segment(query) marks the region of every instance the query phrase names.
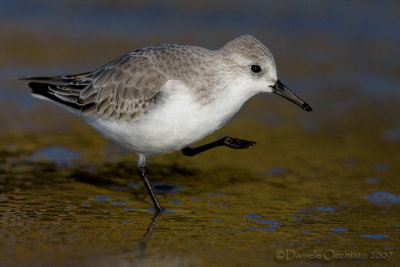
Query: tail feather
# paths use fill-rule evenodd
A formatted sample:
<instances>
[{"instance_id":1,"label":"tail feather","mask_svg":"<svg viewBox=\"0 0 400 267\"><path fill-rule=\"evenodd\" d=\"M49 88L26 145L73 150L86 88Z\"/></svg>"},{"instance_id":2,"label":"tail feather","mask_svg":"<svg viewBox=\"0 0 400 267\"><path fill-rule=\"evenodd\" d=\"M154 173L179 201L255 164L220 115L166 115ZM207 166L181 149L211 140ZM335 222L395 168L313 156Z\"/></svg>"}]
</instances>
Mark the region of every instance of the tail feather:
<instances>
[{"instance_id":1,"label":"tail feather","mask_svg":"<svg viewBox=\"0 0 400 267\"><path fill-rule=\"evenodd\" d=\"M90 85L92 81L90 72L73 75L69 75L49 77L38 77L22 78L19 80L25 80L32 81L28 84L32 91L32 95L43 99L47 99L67 106L76 110L81 110L82 105L79 102L80 91Z\"/></svg>"},{"instance_id":2,"label":"tail feather","mask_svg":"<svg viewBox=\"0 0 400 267\"><path fill-rule=\"evenodd\" d=\"M83 73L71 75L56 76L48 77L35 77L21 78L18 80L25 80L38 82L51 84L54 85L66 85L72 83L77 82L81 84L85 84L89 81L91 81L90 77L92 73L90 72L85 72L87 73Z\"/></svg>"},{"instance_id":3,"label":"tail feather","mask_svg":"<svg viewBox=\"0 0 400 267\"><path fill-rule=\"evenodd\" d=\"M80 110L81 106L80 105L75 102L77 102L77 98L71 98L59 97L61 96L56 94L50 89L51 85L43 83L35 82L31 82L27 85L32 89L32 95L40 96L40 98L45 98L59 103L65 105L74 109Z\"/></svg>"}]
</instances>

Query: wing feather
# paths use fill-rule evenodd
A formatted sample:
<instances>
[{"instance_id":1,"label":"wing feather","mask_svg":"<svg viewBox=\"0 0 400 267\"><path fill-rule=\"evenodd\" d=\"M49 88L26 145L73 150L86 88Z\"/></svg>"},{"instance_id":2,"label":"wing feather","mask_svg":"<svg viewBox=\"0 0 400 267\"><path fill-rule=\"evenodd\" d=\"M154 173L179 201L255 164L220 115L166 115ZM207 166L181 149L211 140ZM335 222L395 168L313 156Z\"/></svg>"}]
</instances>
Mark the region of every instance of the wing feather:
<instances>
[{"instance_id":1,"label":"wing feather","mask_svg":"<svg viewBox=\"0 0 400 267\"><path fill-rule=\"evenodd\" d=\"M92 72L70 75L50 77L36 77L24 79L32 81L29 85L32 89L33 94L38 95L67 106L87 116L98 116L106 119L110 118L124 120L137 118L146 112L157 99L160 94L162 88L168 79L165 74L158 70L156 61L141 51L140 53L131 53L122 56Z\"/></svg>"},{"instance_id":2,"label":"wing feather","mask_svg":"<svg viewBox=\"0 0 400 267\"><path fill-rule=\"evenodd\" d=\"M162 87L168 80L164 74L158 71L156 66L148 57L141 55L129 54L119 58L107 65L106 65L93 73L93 81L91 85L81 91L79 102L83 105L90 105L94 103L96 106L97 114L105 118L115 118L119 119L128 118L135 118L146 112L147 110L156 99Z\"/></svg>"}]
</instances>

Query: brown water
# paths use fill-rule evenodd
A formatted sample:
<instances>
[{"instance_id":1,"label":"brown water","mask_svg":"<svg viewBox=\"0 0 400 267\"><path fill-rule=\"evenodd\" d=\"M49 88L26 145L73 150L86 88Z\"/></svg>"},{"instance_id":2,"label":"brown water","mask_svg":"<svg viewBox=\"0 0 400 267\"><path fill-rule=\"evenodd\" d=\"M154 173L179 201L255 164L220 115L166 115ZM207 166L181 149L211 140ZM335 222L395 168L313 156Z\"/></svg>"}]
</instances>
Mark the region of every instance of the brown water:
<instances>
[{"instance_id":1,"label":"brown water","mask_svg":"<svg viewBox=\"0 0 400 267\"><path fill-rule=\"evenodd\" d=\"M122 0L116 4L87 2L61 1L57 4L41 0L34 5L27 1L2 1L1 6L0 108L0 266L267 266L284 263L293 264L398 265L400 261L400 186L399 181L400 165L399 76L399 32L393 28L399 22L394 13L398 5L394 0L383 6L370 3L349 3L346 9L339 8L348 1L320 2L306 8L293 2L264 4L255 1L244 4L233 2L229 7L212 3L192 5L177 0L165 3L131 4ZM179 152L152 158L147 163L160 201L167 210L160 216L154 216L151 202L136 172L136 156L106 140L76 117L48 103L32 99L25 84L14 79L22 76L70 73L90 70L119 55L141 46L162 42L190 43L218 47L240 33L251 33L268 44L275 55L281 80L310 103L314 111L308 114L292 104L273 95L258 96L250 100L231 123L201 143L206 143L225 135L259 141L255 147L242 151L218 148L194 157L185 157Z\"/></svg>"}]
</instances>

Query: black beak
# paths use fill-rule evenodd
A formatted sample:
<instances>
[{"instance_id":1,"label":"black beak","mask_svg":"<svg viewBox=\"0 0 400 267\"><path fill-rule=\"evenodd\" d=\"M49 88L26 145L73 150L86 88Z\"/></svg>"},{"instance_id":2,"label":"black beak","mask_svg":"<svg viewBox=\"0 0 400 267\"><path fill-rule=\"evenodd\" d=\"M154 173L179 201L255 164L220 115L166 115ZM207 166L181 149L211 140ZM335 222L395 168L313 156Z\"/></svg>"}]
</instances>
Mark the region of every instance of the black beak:
<instances>
[{"instance_id":1,"label":"black beak","mask_svg":"<svg viewBox=\"0 0 400 267\"><path fill-rule=\"evenodd\" d=\"M273 93L274 93L283 97L299 106L304 110L308 112L312 111L312 108L304 101L287 88L285 85L278 80L272 88L273 88Z\"/></svg>"}]
</instances>

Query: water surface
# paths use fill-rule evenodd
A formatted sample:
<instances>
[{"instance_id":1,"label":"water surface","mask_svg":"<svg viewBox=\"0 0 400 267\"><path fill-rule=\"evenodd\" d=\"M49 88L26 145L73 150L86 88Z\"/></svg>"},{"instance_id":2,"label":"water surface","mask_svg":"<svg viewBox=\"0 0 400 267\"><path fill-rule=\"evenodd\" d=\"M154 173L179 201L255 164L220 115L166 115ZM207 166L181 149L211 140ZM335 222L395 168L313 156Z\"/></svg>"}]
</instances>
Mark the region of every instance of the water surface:
<instances>
[{"instance_id":1,"label":"water surface","mask_svg":"<svg viewBox=\"0 0 400 267\"><path fill-rule=\"evenodd\" d=\"M400 83L398 2L321 1L306 5L293 1L200 2L195 4L182 1L151 1L144 3L97 1L0 1L0 125L0 266L165 266L268 266L281 263L304 264L340 263L346 265L358 265L368 263L395 265L399 263L400 161L399 81ZM276 57L280 79L310 103L315 111L308 113L274 95L260 95L250 100L232 122L201 143L207 143L225 135L259 141L253 149L242 151L219 148L191 158L178 152L149 159L148 164L152 181L166 213L155 217L150 200L136 173L136 156L109 142L79 119L51 104L31 98L25 83L15 80L24 76L72 73L91 70L116 57L140 47L167 42L193 44L216 48L242 33L253 34L268 45Z\"/></svg>"}]
</instances>

